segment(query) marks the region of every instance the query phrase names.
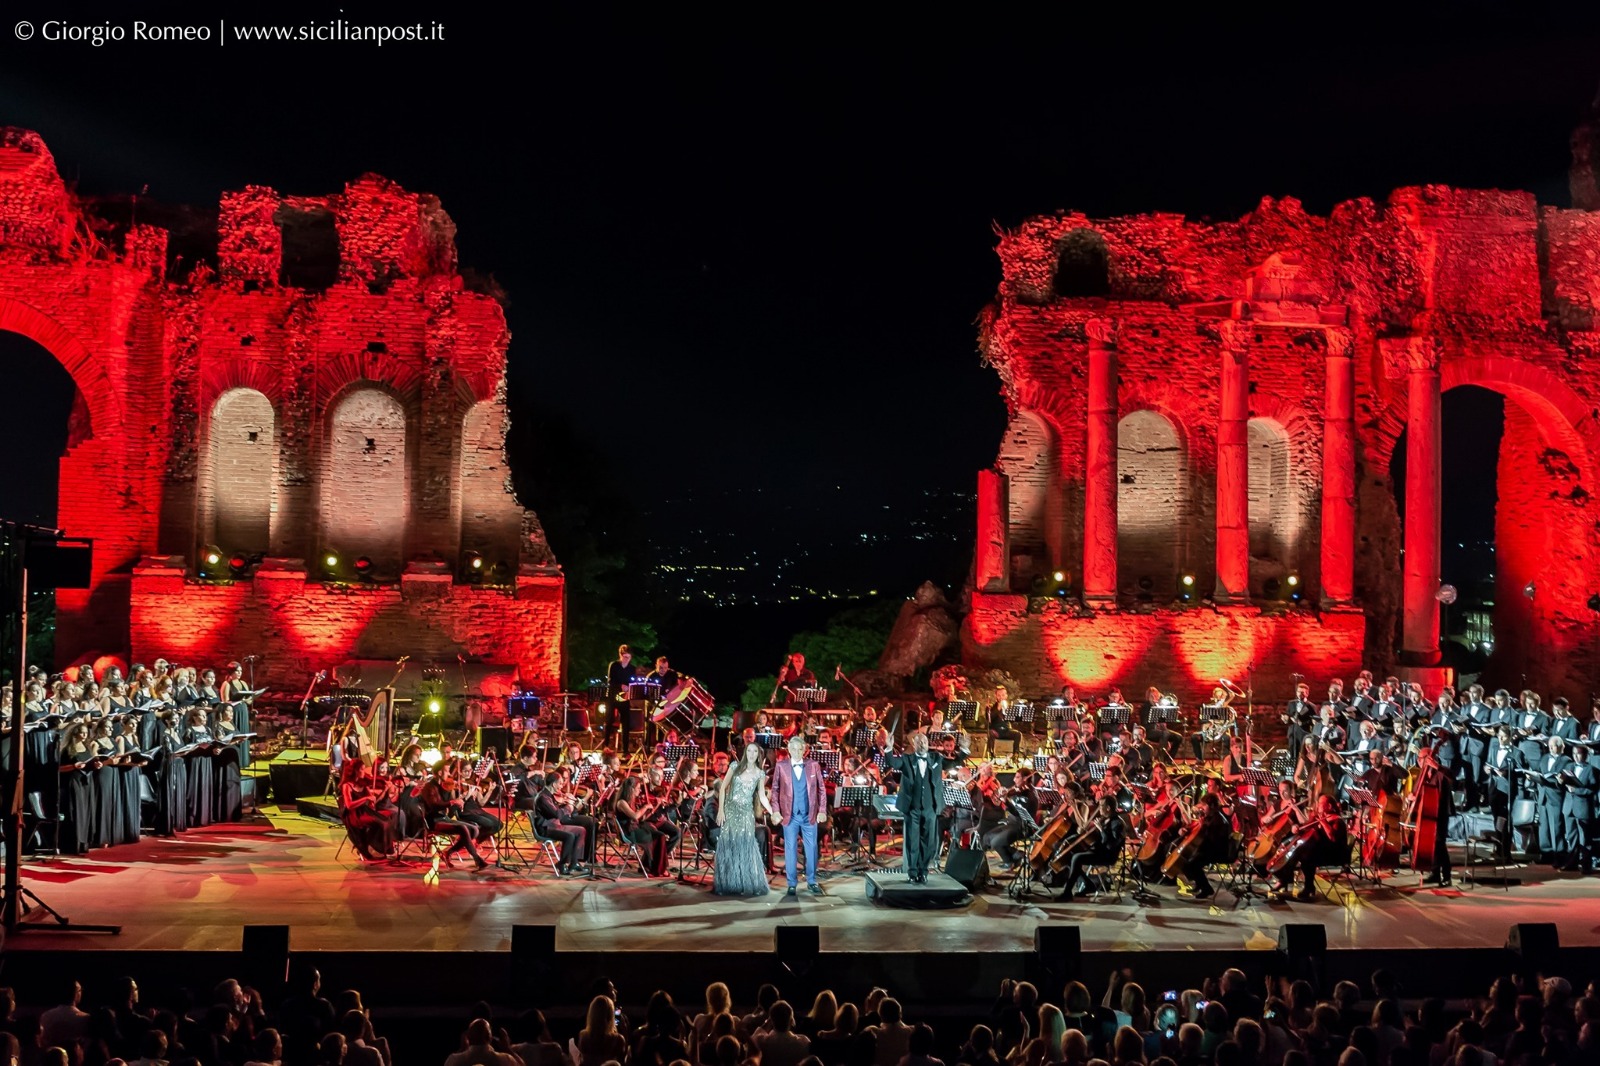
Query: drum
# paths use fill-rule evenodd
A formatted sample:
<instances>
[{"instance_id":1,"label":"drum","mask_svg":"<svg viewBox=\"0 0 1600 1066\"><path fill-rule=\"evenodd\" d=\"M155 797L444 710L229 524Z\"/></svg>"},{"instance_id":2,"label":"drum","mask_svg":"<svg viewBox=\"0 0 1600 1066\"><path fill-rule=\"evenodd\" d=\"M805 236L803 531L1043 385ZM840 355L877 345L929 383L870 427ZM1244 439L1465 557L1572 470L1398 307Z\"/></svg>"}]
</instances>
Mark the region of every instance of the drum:
<instances>
[{"instance_id":1,"label":"drum","mask_svg":"<svg viewBox=\"0 0 1600 1066\"><path fill-rule=\"evenodd\" d=\"M568 706L563 715L563 730L567 732L587 732L591 729L588 710L582 707Z\"/></svg>"}]
</instances>

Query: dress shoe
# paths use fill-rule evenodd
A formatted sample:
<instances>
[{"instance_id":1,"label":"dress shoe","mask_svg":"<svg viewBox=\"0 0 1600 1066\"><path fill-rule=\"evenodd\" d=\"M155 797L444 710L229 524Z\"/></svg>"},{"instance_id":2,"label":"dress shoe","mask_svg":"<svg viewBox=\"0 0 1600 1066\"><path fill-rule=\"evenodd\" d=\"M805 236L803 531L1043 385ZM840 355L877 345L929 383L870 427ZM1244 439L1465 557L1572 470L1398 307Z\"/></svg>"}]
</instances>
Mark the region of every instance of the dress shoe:
<instances>
[{"instance_id":1,"label":"dress shoe","mask_svg":"<svg viewBox=\"0 0 1600 1066\"><path fill-rule=\"evenodd\" d=\"M1314 888L1303 888L1294 894L1294 899L1308 902L1317 900L1317 894Z\"/></svg>"},{"instance_id":2,"label":"dress shoe","mask_svg":"<svg viewBox=\"0 0 1600 1066\"><path fill-rule=\"evenodd\" d=\"M797 889L795 885L789 885L785 893L785 898L793 898L797 897Z\"/></svg>"},{"instance_id":3,"label":"dress shoe","mask_svg":"<svg viewBox=\"0 0 1600 1066\"><path fill-rule=\"evenodd\" d=\"M823 890L821 886L815 882L810 885L810 891L812 895L820 896L823 895Z\"/></svg>"}]
</instances>

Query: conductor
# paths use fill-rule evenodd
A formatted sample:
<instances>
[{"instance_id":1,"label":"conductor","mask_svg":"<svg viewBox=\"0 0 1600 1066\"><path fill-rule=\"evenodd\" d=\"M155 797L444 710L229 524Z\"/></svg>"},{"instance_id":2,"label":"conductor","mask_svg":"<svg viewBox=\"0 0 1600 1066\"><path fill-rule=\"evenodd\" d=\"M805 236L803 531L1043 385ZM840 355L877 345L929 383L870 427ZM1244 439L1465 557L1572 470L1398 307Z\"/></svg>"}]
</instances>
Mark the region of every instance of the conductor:
<instances>
[{"instance_id":1,"label":"conductor","mask_svg":"<svg viewBox=\"0 0 1600 1066\"><path fill-rule=\"evenodd\" d=\"M919 732L912 736L912 750L909 754L889 756L890 769L899 770L900 776L897 806L904 817L905 869L908 879L915 883L925 883L928 867L937 855L939 840L939 815L944 803L943 771L947 763L954 761L941 754L930 751L926 734Z\"/></svg>"}]
</instances>

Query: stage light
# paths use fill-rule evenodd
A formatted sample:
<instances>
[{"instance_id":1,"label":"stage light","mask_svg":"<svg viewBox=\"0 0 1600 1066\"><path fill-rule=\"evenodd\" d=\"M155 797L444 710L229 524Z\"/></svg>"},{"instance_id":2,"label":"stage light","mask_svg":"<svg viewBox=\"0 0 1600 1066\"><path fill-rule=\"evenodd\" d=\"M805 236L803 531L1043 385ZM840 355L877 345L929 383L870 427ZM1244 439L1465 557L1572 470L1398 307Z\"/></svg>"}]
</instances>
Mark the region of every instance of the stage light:
<instances>
[{"instance_id":1,"label":"stage light","mask_svg":"<svg viewBox=\"0 0 1600 1066\"><path fill-rule=\"evenodd\" d=\"M1534 600L1536 593L1536 586L1534 581L1530 580L1525 586L1523 590L1524 596L1530 600Z\"/></svg>"},{"instance_id":2,"label":"stage light","mask_svg":"<svg viewBox=\"0 0 1600 1066\"><path fill-rule=\"evenodd\" d=\"M440 762L443 756L441 750L437 747L429 747L421 750L419 757L424 764L431 767Z\"/></svg>"},{"instance_id":3,"label":"stage light","mask_svg":"<svg viewBox=\"0 0 1600 1066\"><path fill-rule=\"evenodd\" d=\"M1280 590L1280 584L1276 578L1268 578L1263 585L1263 591L1266 596L1271 597L1276 597Z\"/></svg>"},{"instance_id":4,"label":"stage light","mask_svg":"<svg viewBox=\"0 0 1600 1066\"><path fill-rule=\"evenodd\" d=\"M1298 574L1292 573L1287 576L1287 584L1292 588L1298 586L1300 582L1300 578Z\"/></svg>"},{"instance_id":5,"label":"stage light","mask_svg":"<svg viewBox=\"0 0 1600 1066\"><path fill-rule=\"evenodd\" d=\"M222 561L223 556L219 548L209 545L204 549L203 558L204 564L209 567L214 567L219 565Z\"/></svg>"},{"instance_id":6,"label":"stage light","mask_svg":"<svg viewBox=\"0 0 1600 1066\"><path fill-rule=\"evenodd\" d=\"M1058 583L1065 581L1066 575L1063 571L1058 570L1053 573L1053 580Z\"/></svg>"},{"instance_id":7,"label":"stage light","mask_svg":"<svg viewBox=\"0 0 1600 1066\"><path fill-rule=\"evenodd\" d=\"M374 565L372 561L369 557L363 555L356 558L353 563L353 568L357 575L363 579L368 580L372 578Z\"/></svg>"},{"instance_id":8,"label":"stage light","mask_svg":"<svg viewBox=\"0 0 1600 1066\"><path fill-rule=\"evenodd\" d=\"M437 715L442 713L443 709L443 701L438 697L433 697L428 700L426 704L426 709L429 714Z\"/></svg>"},{"instance_id":9,"label":"stage light","mask_svg":"<svg viewBox=\"0 0 1600 1066\"><path fill-rule=\"evenodd\" d=\"M233 575L237 577L245 576L250 566L250 558L242 553L234 553L229 560L229 568Z\"/></svg>"},{"instance_id":10,"label":"stage light","mask_svg":"<svg viewBox=\"0 0 1600 1066\"><path fill-rule=\"evenodd\" d=\"M1195 575L1185 573L1181 579L1182 585L1186 588L1192 588L1195 583Z\"/></svg>"},{"instance_id":11,"label":"stage light","mask_svg":"<svg viewBox=\"0 0 1600 1066\"><path fill-rule=\"evenodd\" d=\"M1141 576L1138 580L1138 586L1141 591L1149 592L1153 589L1154 583L1152 578L1147 575Z\"/></svg>"},{"instance_id":12,"label":"stage light","mask_svg":"<svg viewBox=\"0 0 1600 1066\"><path fill-rule=\"evenodd\" d=\"M330 550L324 553L321 559L322 567L326 573L331 574L337 572L340 566L341 559L337 551Z\"/></svg>"}]
</instances>

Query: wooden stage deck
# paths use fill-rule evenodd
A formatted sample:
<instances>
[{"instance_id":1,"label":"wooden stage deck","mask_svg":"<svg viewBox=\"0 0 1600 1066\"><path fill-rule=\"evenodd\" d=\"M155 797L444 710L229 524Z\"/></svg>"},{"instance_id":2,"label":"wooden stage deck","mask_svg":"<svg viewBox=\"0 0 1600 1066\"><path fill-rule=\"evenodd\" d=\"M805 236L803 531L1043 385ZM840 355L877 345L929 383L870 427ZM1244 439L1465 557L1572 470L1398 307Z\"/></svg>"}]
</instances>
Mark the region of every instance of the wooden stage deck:
<instances>
[{"instance_id":1,"label":"wooden stage deck","mask_svg":"<svg viewBox=\"0 0 1600 1066\"><path fill-rule=\"evenodd\" d=\"M24 885L74 922L120 924L122 934L104 938L37 927L7 946L12 950L238 951L242 924L288 924L294 951L505 951L513 924L553 924L562 951L770 951L775 924L817 925L822 951L1027 952L1036 926L1045 921L1077 924L1085 951L1156 951L1273 949L1283 922L1324 923L1330 948L1499 948L1514 922L1555 922L1564 947L1600 947L1600 880L1535 868L1511 871L1525 882L1508 890L1484 885L1442 890L1421 888L1415 874L1401 873L1379 887L1334 891L1334 902L1282 904L1235 899L1225 891L1209 904L1180 900L1172 888L1158 889L1151 903L1013 901L993 886L960 910L903 910L868 901L863 873L845 871L839 862L824 863L824 896L785 900L780 873L773 894L756 900L720 899L701 886L624 874L619 881L556 880L545 865L474 873L467 865L445 872L437 885L424 882L425 867L362 866L348 849L336 857L342 829L272 807L248 824L214 827L89 854L24 864Z\"/></svg>"}]
</instances>

